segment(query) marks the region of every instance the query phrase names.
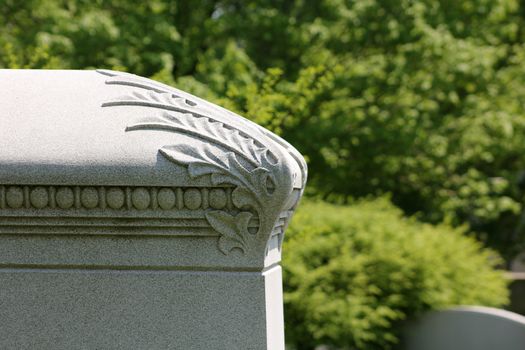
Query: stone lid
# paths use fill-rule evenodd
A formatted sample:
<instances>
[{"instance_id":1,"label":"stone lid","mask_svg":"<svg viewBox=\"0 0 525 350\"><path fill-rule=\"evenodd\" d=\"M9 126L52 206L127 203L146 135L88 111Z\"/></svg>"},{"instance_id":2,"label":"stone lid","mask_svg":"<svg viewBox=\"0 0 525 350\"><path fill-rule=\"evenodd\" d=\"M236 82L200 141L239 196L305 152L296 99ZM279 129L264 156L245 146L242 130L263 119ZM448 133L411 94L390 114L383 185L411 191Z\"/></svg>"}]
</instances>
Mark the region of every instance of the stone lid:
<instances>
[{"instance_id":1,"label":"stone lid","mask_svg":"<svg viewBox=\"0 0 525 350\"><path fill-rule=\"evenodd\" d=\"M238 142L247 147L253 142L262 148L270 139L274 146L282 149L286 158L294 157L295 151L288 144L251 122L222 108L184 92L159 83L130 74L110 71L32 70L0 70L0 93L2 103L0 109L0 182L33 184L50 183L58 184L143 185L185 185L189 180L185 166L169 160L167 156L162 154L162 149L185 144L191 144L198 148L203 141L213 144L216 131L229 139L217 145L226 152ZM301 189L304 176L295 160L288 159L295 176L294 186ZM191 180L194 185L207 185L206 177ZM171 118L181 117L175 122Z\"/></svg>"},{"instance_id":2,"label":"stone lid","mask_svg":"<svg viewBox=\"0 0 525 350\"><path fill-rule=\"evenodd\" d=\"M267 265L279 258L282 235L304 188L306 177L306 165L301 155L284 140L249 120L185 92L132 74L104 70L92 71L48 70L0 70L0 234L107 236L177 237L177 261L169 264L207 266L232 264L222 257L237 249L245 256L243 264L249 267L251 261L260 266L261 256ZM196 241L205 246L199 263L184 255ZM278 251L273 260L268 258L271 251ZM122 260L129 264L134 258L128 256ZM208 243L216 241L214 249Z\"/></svg>"}]
</instances>

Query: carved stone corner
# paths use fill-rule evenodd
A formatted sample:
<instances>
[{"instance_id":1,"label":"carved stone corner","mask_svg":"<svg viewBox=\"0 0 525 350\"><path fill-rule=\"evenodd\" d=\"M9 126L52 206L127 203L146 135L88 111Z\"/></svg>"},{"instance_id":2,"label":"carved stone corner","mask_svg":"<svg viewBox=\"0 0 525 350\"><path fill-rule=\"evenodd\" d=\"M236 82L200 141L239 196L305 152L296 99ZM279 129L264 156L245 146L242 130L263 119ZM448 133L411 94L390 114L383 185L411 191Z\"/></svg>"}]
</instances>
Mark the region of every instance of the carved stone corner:
<instances>
[{"instance_id":1,"label":"carved stone corner","mask_svg":"<svg viewBox=\"0 0 525 350\"><path fill-rule=\"evenodd\" d=\"M205 213L205 219L218 234L218 249L225 255L236 249L250 255L255 249L264 252L270 239L279 234L279 248L282 241L282 236L295 207L301 196L305 185L307 174L306 164L299 152L283 139L258 125L229 111L184 92L154 81L131 74L99 69L99 73L107 76L106 84L129 87L129 93L103 103L102 107L144 107L144 117L130 120L125 132L157 131L174 134L172 142L161 147L159 151L167 160L185 167L191 179L206 177L216 188L231 187L231 208L208 208ZM249 223L254 220L258 223L254 229ZM185 135L185 139L176 136Z\"/></svg>"}]
</instances>

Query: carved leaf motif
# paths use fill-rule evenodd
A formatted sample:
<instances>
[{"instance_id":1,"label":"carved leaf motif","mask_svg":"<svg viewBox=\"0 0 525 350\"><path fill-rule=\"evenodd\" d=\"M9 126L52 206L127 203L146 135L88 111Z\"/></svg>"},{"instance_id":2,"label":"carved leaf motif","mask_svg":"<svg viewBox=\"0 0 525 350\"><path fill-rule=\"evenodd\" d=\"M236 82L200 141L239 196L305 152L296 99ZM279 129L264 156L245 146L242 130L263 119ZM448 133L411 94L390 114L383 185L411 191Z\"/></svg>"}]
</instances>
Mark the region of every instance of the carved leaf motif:
<instances>
[{"instance_id":1,"label":"carved leaf motif","mask_svg":"<svg viewBox=\"0 0 525 350\"><path fill-rule=\"evenodd\" d=\"M226 256L233 248L238 248L245 252L250 246L247 240L251 240L255 239L248 233L248 224L252 214L248 212L242 212L234 216L222 211L211 211L206 214L206 217L212 228L221 234L219 241L219 248Z\"/></svg>"},{"instance_id":2,"label":"carved leaf motif","mask_svg":"<svg viewBox=\"0 0 525 350\"><path fill-rule=\"evenodd\" d=\"M168 113L164 112L161 117L145 118L128 128L128 130L147 129L161 129L192 134L207 142L211 142L216 144L243 157L254 166L260 166L262 161L263 156L268 150L264 147L258 147L253 139L242 134L236 129L227 128L223 123L212 120L205 117L196 117L189 113Z\"/></svg>"},{"instance_id":3,"label":"carved leaf motif","mask_svg":"<svg viewBox=\"0 0 525 350\"><path fill-rule=\"evenodd\" d=\"M221 172L225 172L229 170L229 163L227 154L216 152L212 150L210 145L202 145L196 146L188 144L176 144L174 145L166 146L162 147L160 151L165 157L174 162L188 166L188 170L191 177L196 177Z\"/></svg>"},{"instance_id":4,"label":"carved leaf motif","mask_svg":"<svg viewBox=\"0 0 525 350\"><path fill-rule=\"evenodd\" d=\"M231 161L235 158L232 152L225 154L213 151L211 145L199 145L199 147L185 144L175 144L177 145L165 146L160 150L163 155L174 162L187 166L190 177L194 178L206 175L212 175L211 179L214 185L226 184L237 185L246 185L250 184L244 178L246 171L240 164L241 172L238 169L232 168L231 164L239 164Z\"/></svg>"},{"instance_id":5,"label":"carved leaf motif","mask_svg":"<svg viewBox=\"0 0 525 350\"><path fill-rule=\"evenodd\" d=\"M219 249L226 254L234 248L239 248L245 251L257 243L253 241L260 238L262 243L268 237L293 189L292 168L284 155L285 149L297 161L303 173L303 183L306 175L306 166L298 153L283 140L250 121L243 118L236 120L227 117L239 117L232 113L197 99L199 106L190 95L167 86L133 75L102 71L101 73L110 77L105 83L132 86L141 90L103 104L103 106L139 106L152 107L160 111L158 116L141 119L126 129L127 131L140 130L163 130L186 135L194 138L188 143L184 143L188 138L174 138L174 144L162 147L159 151L168 159L187 167L189 176L193 178L208 175L214 185L233 185L232 203L242 211L234 216L222 211L211 211L205 214L209 223L221 236L219 240ZM255 210L259 219L259 226L257 234L251 234L248 230L248 222Z\"/></svg>"},{"instance_id":6,"label":"carved leaf motif","mask_svg":"<svg viewBox=\"0 0 525 350\"><path fill-rule=\"evenodd\" d=\"M188 100L169 92L160 92L148 90L145 91L135 91L128 95L120 96L122 97L117 98L117 101L138 101L149 102L155 104L159 104L171 106L183 109L197 105L195 102Z\"/></svg>"},{"instance_id":7,"label":"carved leaf motif","mask_svg":"<svg viewBox=\"0 0 525 350\"><path fill-rule=\"evenodd\" d=\"M166 94L170 95L174 98L182 98L185 93L170 86L129 73L115 71L109 70L99 69L96 71L110 78L106 80L106 84L130 86L146 91L153 95L156 93L161 94ZM295 160L299 164L302 175L302 184L304 188L306 182L307 172L307 166L305 160L298 151L282 138L272 133L253 122L249 120L245 120L246 123L257 129L270 139L285 148ZM135 104L137 103L128 103L125 101L104 102L103 106L122 105ZM194 112L198 110L199 105L189 99L185 99L186 104L192 106L196 106ZM222 112L228 113L234 116L240 117L229 111L223 109ZM269 151L270 158L274 155ZM196 116L201 113L192 113Z\"/></svg>"},{"instance_id":8,"label":"carved leaf motif","mask_svg":"<svg viewBox=\"0 0 525 350\"><path fill-rule=\"evenodd\" d=\"M248 208L253 205L254 201L254 197L253 199L254 194L244 187L238 187L232 191L232 200L236 207L241 208Z\"/></svg>"},{"instance_id":9,"label":"carved leaf motif","mask_svg":"<svg viewBox=\"0 0 525 350\"><path fill-rule=\"evenodd\" d=\"M193 131L200 136L205 136L229 148L238 152L248 160L250 160L259 165L261 162L260 156L267 150L263 147L257 147L253 139L243 136L238 130L226 128L223 123L210 120L204 117L196 118L188 114L184 114L178 118L169 117L174 124L178 123L188 131Z\"/></svg>"},{"instance_id":10,"label":"carved leaf motif","mask_svg":"<svg viewBox=\"0 0 525 350\"><path fill-rule=\"evenodd\" d=\"M265 208L270 204L262 202L269 197L267 185L270 171L261 165L273 166L266 158L267 154L260 151L256 167L251 170L248 169L239 162L235 152L224 153L215 146L209 144L199 143L197 145L185 144L177 144L163 147L161 151L163 155L174 162L186 165L190 176L194 178L206 175L211 175L211 182L215 185L222 185L227 184L237 186L232 193L232 200L236 207L242 210L252 209L256 211L260 220L259 231L263 225L267 228ZM235 248L241 248L244 253L253 242L255 235L250 234L248 230L248 222L252 214L247 211L242 211L235 217L224 212L219 211L206 214L206 218L210 224L221 236L219 240L219 249L226 254ZM214 134L216 138L211 143L222 147L233 139L227 138L222 134ZM190 125L195 127L195 123L191 123L183 130L188 131ZM237 131L233 137L241 137ZM250 245L244 240L250 238ZM213 122L218 128L220 123ZM242 152L246 160L250 159Z\"/></svg>"}]
</instances>

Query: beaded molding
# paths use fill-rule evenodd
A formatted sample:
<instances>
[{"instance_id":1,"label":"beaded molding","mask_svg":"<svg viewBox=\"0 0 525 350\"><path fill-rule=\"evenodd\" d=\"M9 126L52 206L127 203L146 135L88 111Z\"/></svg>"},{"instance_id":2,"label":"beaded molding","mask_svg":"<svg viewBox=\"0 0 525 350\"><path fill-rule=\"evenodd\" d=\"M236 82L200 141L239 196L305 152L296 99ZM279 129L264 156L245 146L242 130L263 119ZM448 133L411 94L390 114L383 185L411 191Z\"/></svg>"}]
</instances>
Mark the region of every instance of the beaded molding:
<instances>
[{"instance_id":1,"label":"beaded molding","mask_svg":"<svg viewBox=\"0 0 525 350\"><path fill-rule=\"evenodd\" d=\"M55 186L5 185L0 187L0 209L60 209L64 210L77 209L85 209L144 210L150 209L167 211L174 210L227 209L233 209L231 197L231 188L157 187L77 186Z\"/></svg>"},{"instance_id":2,"label":"beaded molding","mask_svg":"<svg viewBox=\"0 0 525 350\"><path fill-rule=\"evenodd\" d=\"M182 236L203 237L216 237L218 233L220 242L220 235L206 218L207 213L219 210L234 214L239 212L232 199L233 188L229 187L180 187L102 186L20 185L0 185L0 234L34 234L69 235L73 234L96 235ZM286 225L292 212L286 209L281 213L270 234L270 239L276 240L279 250ZM255 233L260 225L258 218L251 217L245 224L249 232ZM218 244L220 252L226 253Z\"/></svg>"}]
</instances>

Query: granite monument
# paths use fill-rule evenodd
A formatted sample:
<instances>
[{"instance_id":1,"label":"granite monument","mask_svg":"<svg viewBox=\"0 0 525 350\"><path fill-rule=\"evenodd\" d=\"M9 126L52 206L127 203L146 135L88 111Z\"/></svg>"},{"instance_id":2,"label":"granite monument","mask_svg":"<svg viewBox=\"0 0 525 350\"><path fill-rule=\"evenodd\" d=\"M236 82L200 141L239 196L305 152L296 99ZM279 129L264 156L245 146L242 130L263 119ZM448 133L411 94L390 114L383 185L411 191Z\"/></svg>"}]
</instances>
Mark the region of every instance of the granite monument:
<instances>
[{"instance_id":1,"label":"granite monument","mask_svg":"<svg viewBox=\"0 0 525 350\"><path fill-rule=\"evenodd\" d=\"M107 70L89 71L46 70L0 70L0 349L270 349L284 349L283 314L280 259L283 235L305 186L306 166L303 157L287 142L256 124L229 111L177 89L131 74Z\"/></svg>"}]
</instances>

